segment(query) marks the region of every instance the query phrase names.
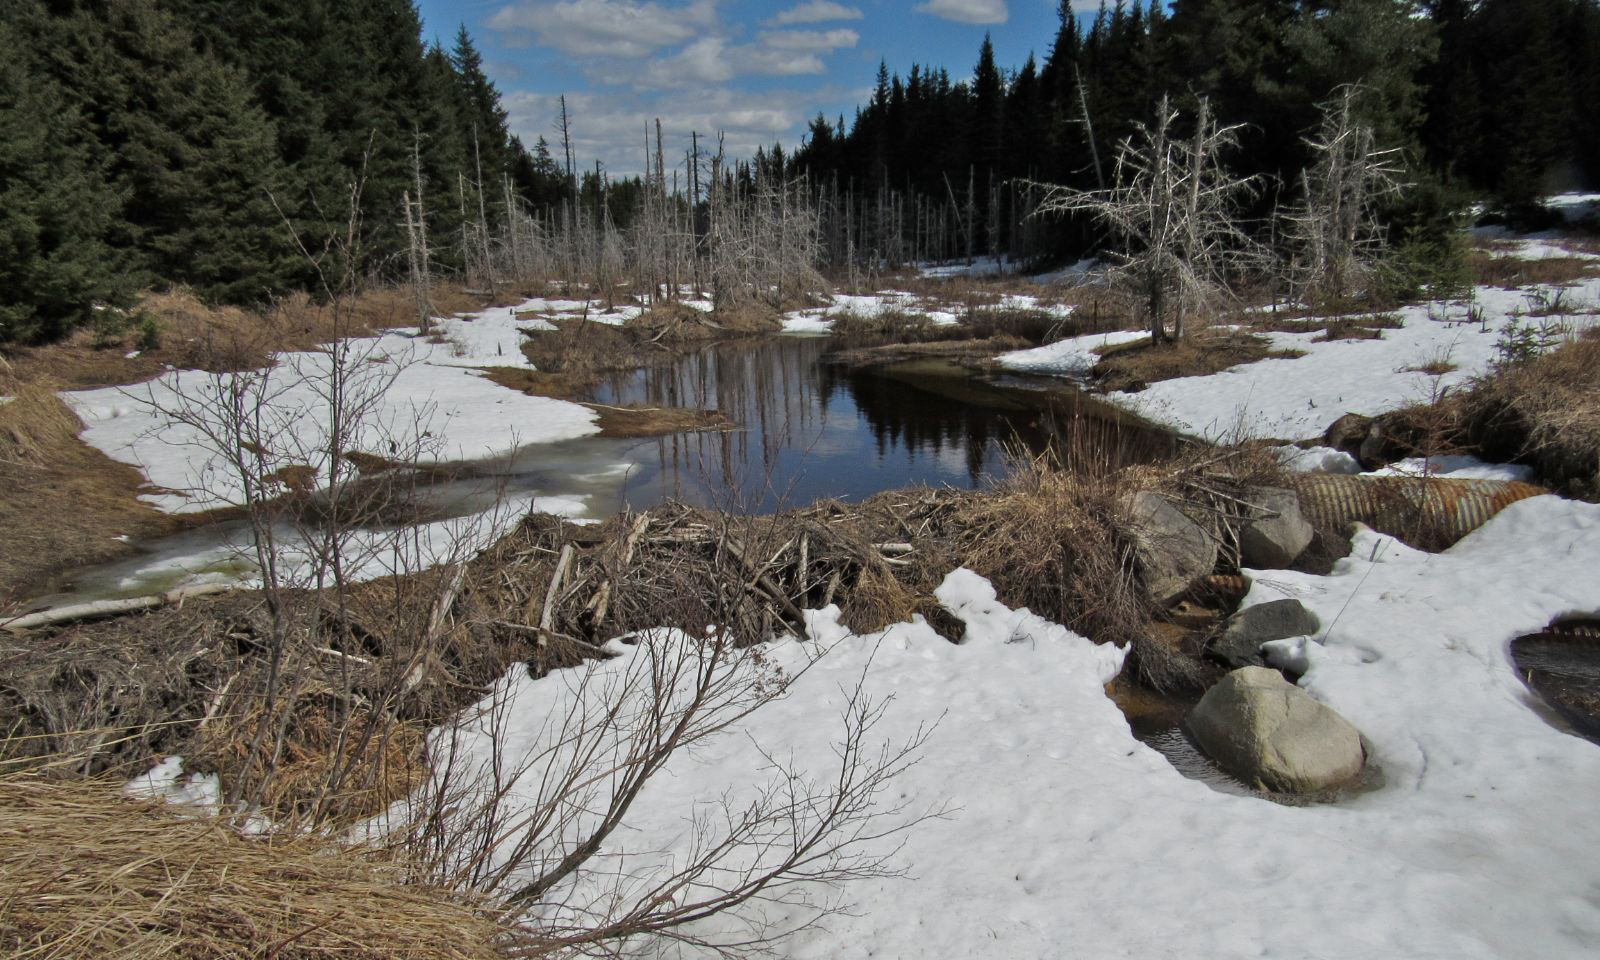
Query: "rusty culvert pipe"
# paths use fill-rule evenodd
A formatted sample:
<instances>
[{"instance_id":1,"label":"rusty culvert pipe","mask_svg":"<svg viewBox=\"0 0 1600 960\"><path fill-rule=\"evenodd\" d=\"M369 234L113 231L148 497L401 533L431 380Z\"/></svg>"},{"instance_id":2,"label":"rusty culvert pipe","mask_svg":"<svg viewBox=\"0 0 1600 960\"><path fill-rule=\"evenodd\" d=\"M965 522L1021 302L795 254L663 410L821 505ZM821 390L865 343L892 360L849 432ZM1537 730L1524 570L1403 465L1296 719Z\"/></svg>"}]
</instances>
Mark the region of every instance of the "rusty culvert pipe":
<instances>
[{"instance_id":1,"label":"rusty culvert pipe","mask_svg":"<svg viewBox=\"0 0 1600 960\"><path fill-rule=\"evenodd\" d=\"M1468 480L1434 477L1378 477L1307 474L1295 477L1290 483L1299 497L1301 512L1320 531L1341 531L1356 521L1422 549L1443 549L1463 538L1513 502L1549 492L1534 485L1514 481Z\"/></svg>"}]
</instances>

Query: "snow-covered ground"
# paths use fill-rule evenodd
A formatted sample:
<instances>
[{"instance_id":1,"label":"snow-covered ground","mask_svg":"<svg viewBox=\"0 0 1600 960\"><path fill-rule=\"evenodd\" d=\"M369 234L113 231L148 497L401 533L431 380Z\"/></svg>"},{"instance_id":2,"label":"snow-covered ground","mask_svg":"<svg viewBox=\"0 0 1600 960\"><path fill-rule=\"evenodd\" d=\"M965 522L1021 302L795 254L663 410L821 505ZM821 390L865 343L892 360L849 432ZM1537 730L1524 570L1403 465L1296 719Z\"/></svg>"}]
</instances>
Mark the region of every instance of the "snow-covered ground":
<instances>
[{"instance_id":1,"label":"snow-covered ground","mask_svg":"<svg viewBox=\"0 0 1600 960\"><path fill-rule=\"evenodd\" d=\"M1321 437L1329 424L1345 413L1377 414L1412 404L1427 402L1436 391L1454 388L1491 369L1506 322L1536 306L1535 291L1479 287L1475 296L1486 322L1468 322L1462 304L1422 304L1395 311L1402 327L1383 330L1381 339L1318 341L1321 332L1266 332L1272 350L1301 350L1300 357L1266 359L1213 374L1160 381L1137 393L1110 393L1105 399L1156 422L1203 438L1268 438L1302 440ZM1015 368L1080 377L1087 358L1080 352L1097 344L1072 342L1002 356L1000 363ZM1574 332L1598 321L1589 310L1600 302L1600 279L1567 287L1568 316L1552 319ZM1438 363L1453 368L1437 375L1423 369ZM1058 369L1052 369L1051 349L1064 353Z\"/></svg>"},{"instance_id":2,"label":"snow-covered ground","mask_svg":"<svg viewBox=\"0 0 1600 960\"><path fill-rule=\"evenodd\" d=\"M824 777L834 768L838 716L859 676L870 695L891 700L874 738L898 743L937 723L921 757L882 798L913 813L946 805L948 816L916 826L891 860L907 877L865 881L845 891L854 913L834 916L784 946L785 957L868 957L1391 958L1580 958L1600 948L1600 824L1591 811L1600 782L1600 748L1548 724L1514 670L1507 644L1558 616L1600 608L1600 507L1544 496L1518 502L1442 555L1428 555L1366 530L1328 577L1273 570L1257 574L1246 605L1294 596L1326 625L1317 638L1279 643L1276 657L1305 671L1300 686L1357 725L1381 774L1379 786L1329 805L1289 806L1223 792L1184 776L1134 735L1102 687L1119 669L1123 653L996 601L988 582L965 570L950 574L936 596L966 627L965 643L953 646L920 621L861 638L848 634L833 607L811 614L808 639L774 642L767 662L794 671L828 651L786 694L720 737L674 759L642 792L625 825L605 845L602 871L569 893L568 906L602 902L622 864L684 862L696 814L749 800L770 774L769 755ZM582 671L618 672L650 645L642 642L616 660L533 680L515 668L496 691L509 705L501 746L538 749L571 704ZM712 938L748 932L732 920L713 918L692 931ZM800 915L767 914L780 925ZM519 789L536 790L536 772Z\"/></svg>"},{"instance_id":3,"label":"snow-covered ground","mask_svg":"<svg viewBox=\"0 0 1600 960\"><path fill-rule=\"evenodd\" d=\"M532 367L521 350L521 329L550 326L526 311L573 314L585 308L581 301L534 301L436 320L429 338L407 329L345 341L343 367L351 372L347 395L372 395L345 449L380 455L419 447L422 462L450 462L504 455L521 446L585 436L597 432L595 413L575 403L526 395L497 385L480 373L485 366ZM144 384L63 393L63 397L85 423L82 439L113 458L137 466L157 489L145 498L167 512L195 512L243 502L243 481L209 433L223 426L212 408L237 379L190 370L175 370ZM329 466L319 454L327 447L329 375L335 366L335 355L327 349L279 354L255 393L262 398L260 436L273 439L272 450L285 461L311 465L325 483Z\"/></svg>"},{"instance_id":4,"label":"snow-covered ground","mask_svg":"<svg viewBox=\"0 0 1600 960\"><path fill-rule=\"evenodd\" d=\"M1118 331L1109 333L1092 334L1068 338L1036 348L1011 352L1000 356L997 361L1003 367L1021 372L1053 375L1083 379L1102 358L1098 352L1103 348L1150 338L1148 333L1136 331Z\"/></svg>"},{"instance_id":5,"label":"snow-covered ground","mask_svg":"<svg viewBox=\"0 0 1600 960\"><path fill-rule=\"evenodd\" d=\"M838 317L847 314L874 319L887 311L925 317L936 326L949 326L961 322L957 310L964 312L969 308L964 304L953 304L903 291L888 290L869 295L834 294L826 306L802 309L785 314L782 319L785 333L829 333ZM1064 318L1074 310L1070 305L1043 302L1041 297L1029 294L1004 294L992 303L972 305L972 310L1036 310Z\"/></svg>"}]
</instances>

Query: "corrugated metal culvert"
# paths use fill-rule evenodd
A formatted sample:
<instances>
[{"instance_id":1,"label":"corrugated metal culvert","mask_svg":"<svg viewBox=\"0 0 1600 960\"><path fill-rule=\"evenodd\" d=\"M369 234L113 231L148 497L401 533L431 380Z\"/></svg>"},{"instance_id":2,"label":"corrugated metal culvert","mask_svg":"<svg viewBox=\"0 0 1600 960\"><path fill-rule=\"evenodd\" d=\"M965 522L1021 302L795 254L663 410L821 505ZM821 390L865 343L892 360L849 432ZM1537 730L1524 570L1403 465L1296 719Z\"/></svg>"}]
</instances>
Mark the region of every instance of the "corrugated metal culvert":
<instances>
[{"instance_id":1,"label":"corrugated metal culvert","mask_svg":"<svg viewBox=\"0 0 1600 960\"><path fill-rule=\"evenodd\" d=\"M1549 492L1537 486L1514 481L1466 480L1437 477L1380 477L1307 474L1296 477L1291 483L1299 497L1302 513L1314 526L1324 530L1341 530L1355 520L1422 549L1443 549L1475 530L1512 502Z\"/></svg>"}]
</instances>

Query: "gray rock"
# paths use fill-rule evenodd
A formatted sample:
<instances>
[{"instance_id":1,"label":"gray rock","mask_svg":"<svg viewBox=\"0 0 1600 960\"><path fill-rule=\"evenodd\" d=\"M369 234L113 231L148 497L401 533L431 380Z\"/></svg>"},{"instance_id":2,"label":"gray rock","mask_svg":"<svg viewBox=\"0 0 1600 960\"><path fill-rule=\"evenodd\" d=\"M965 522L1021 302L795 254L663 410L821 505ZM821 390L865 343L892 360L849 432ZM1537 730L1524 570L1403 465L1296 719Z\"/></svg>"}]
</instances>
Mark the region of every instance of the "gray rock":
<instances>
[{"instance_id":1,"label":"gray rock","mask_svg":"<svg viewBox=\"0 0 1600 960\"><path fill-rule=\"evenodd\" d=\"M1142 490L1133 496L1130 507L1137 559L1147 589L1155 603L1165 606L1179 599L1196 579L1212 572L1219 557L1216 539L1160 495Z\"/></svg>"},{"instance_id":2,"label":"gray rock","mask_svg":"<svg viewBox=\"0 0 1600 960\"><path fill-rule=\"evenodd\" d=\"M1226 621L1221 632L1211 641L1210 651L1233 667L1265 664L1259 648L1269 641L1316 634L1321 627L1318 618L1295 599L1281 599L1252 606L1239 611Z\"/></svg>"},{"instance_id":3,"label":"gray rock","mask_svg":"<svg viewBox=\"0 0 1600 960\"><path fill-rule=\"evenodd\" d=\"M1356 454L1362 443L1367 437L1374 423L1374 418L1358 414L1346 413L1331 424L1325 433L1324 440L1327 446L1352 454Z\"/></svg>"},{"instance_id":4,"label":"gray rock","mask_svg":"<svg viewBox=\"0 0 1600 960\"><path fill-rule=\"evenodd\" d=\"M1209 690L1187 718L1187 727L1201 748L1231 774L1245 782L1278 792L1309 793L1330 789L1359 775L1365 759L1359 732L1343 718L1270 669L1252 666L1233 671Z\"/></svg>"},{"instance_id":5,"label":"gray rock","mask_svg":"<svg viewBox=\"0 0 1600 960\"><path fill-rule=\"evenodd\" d=\"M1259 488L1247 498L1250 505L1250 518L1245 521L1239 532L1240 559L1245 566L1264 569L1286 568L1292 564L1312 541L1315 531L1302 515L1298 496L1294 491L1280 488Z\"/></svg>"}]
</instances>

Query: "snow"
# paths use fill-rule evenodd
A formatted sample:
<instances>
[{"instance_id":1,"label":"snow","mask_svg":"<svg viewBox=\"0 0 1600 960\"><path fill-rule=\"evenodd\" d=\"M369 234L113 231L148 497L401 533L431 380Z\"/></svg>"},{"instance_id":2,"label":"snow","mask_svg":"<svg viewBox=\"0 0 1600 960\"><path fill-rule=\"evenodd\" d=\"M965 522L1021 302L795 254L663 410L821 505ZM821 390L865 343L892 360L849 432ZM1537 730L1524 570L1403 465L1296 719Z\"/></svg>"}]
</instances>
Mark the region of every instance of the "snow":
<instances>
[{"instance_id":1,"label":"snow","mask_svg":"<svg viewBox=\"0 0 1600 960\"><path fill-rule=\"evenodd\" d=\"M1101 357L1097 351L1106 347L1149 339L1148 332L1119 331L1109 333L1092 334L1069 338L1039 347L1002 354L997 360L1002 367L1023 372L1080 378L1087 377Z\"/></svg>"},{"instance_id":2,"label":"snow","mask_svg":"<svg viewBox=\"0 0 1600 960\"><path fill-rule=\"evenodd\" d=\"M508 453L521 446L585 436L598 432L595 413L580 405L553 399L527 396L488 381L478 368L494 366L531 367L520 349L520 310L548 308L547 301L528 301L524 305L435 320L432 340L405 330L343 341L346 368L354 371L349 393L369 398L371 406L344 448L381 455L421 443L420 462L437 463L479 459ZM170 413L203 398L223 396L233 378L184 369L132 387L110 387L61 394L86 425L81 438L114 459L139 467L158 490L144 497L162 510L177 513L201 511L244 502L243 483L198 424L181 422ZM275 438L274 452L282 451L285 465L297 462L316 467L320 482L327 482L328 378L336 363L331 349L280 354L262 380L264 436Z\"/></svg>"},{"instance_id":3,"label":"snow","mask_svg":"<svg viewBox=\"0 0 1600 960\"><path fill-rule=\"evenodd\" d=\"M923 316L936 325L952 325L959 322L957 315L951 311L938 309L915 294L903 291L888 290L868 295L835 294L829 298L829 306L803 309L785 314L782 319L784 332L793 333L825 333L831 331L834 322L839 316L848 314L868 318L874 318L890 311Z\"/></svg>"},{"instance_id":4,"label":"snow","mask_svg":"<svg viewBox=\"0 0 1600 960\"><path fill-rule=\"evenodd\" d=\"M215 809L221 806L220 779L214 774L205 775L196 773L183 778L184 764L182 756L174 755L163 759L148 771L125 784L122 791L125 796L136 799L161 799L174 804Z\"/></svg>"},{"instance_id":5,"label":"snow","mask_svg":"<svg viewBox=\"0 0 1600 960\"><path fill-rule=\"evenodd\" d=\"M893 860L909 877L863 881L843 891L856 908L786 942L784 956L818 958L943 956L1193 958L1574 958L1592 956L1600 937L1599 824L1588 809L1600 783L1600 750L1542 720L1508 658L1508 640L1562 615L1596 608L1593 571L1600 567L1600 507L1544 496L1518 502L1444 554L1425 555L1365 529L1328 577L1280 571L1258 574L1246 605L1292 595L1313 609L1327 627L1315 640L1286 641L1275 654L1306 669L1300 685L1352 721L1366 737L1382 779L1376 788L1327 806L1286 806L1220 791L1183 775L1135 738L1102 687L1121 665L1122 653L996 601L987 583L968 571L953 572L936 595L966 626L966 642L952 646L919 620L870 636L851 636L832 607L811 613L808 639L773 642L768 662L800 674L783 697L688 755L679 755L642 791L625 825L607 841L601 872L558 896L571 907L603 901L619 853L657 864L688 855L693 813L726 796L736 804L764 783L770 752L821 776L833 768L837 717L858 677L871 696L893 698L874 737L894 744L937 722L919 762L896 780L889 799L948 813L909 832ZM537 750L570 699L581 669L616 671L664 636L625 646L619 659L533 680L518 668L497 689L509 704L504 745ZM695 934L735 936L746 928L724 917L697 925ZM517 790L536 790L537 770Z\"/></svg>"},{"instance_id":6,"label":"snow","mask_svg":"<svg viewBox=\"0 0 1600 960\"><path fill-rule=\"evenodd\" d=\"M948 279L953 278L974 278L993 277L1016 273L1020 268L1018 263L1002 257L986 256L974 258L969 262L964 260L941 263L925 263L916 265L919 275L926 278Z\"/></svg>"},{"instance_id":7,"label":"snow","mask_svg":"<svg viewBox=\"0 0 1600 960\"><path fill-rule=\"evenodd\" d=\"M1098 258L1084 258L1062 268L1034 275L1030 278L1033 282L1044 284L1081 283L1103 269L1106 264Z\"/></svg>"},{"instance_id":8,"label":"snow","mask_svg":"<svg viewBox=\"0 0 1600 960\"><path fill-rule=\"evenodd\" d=\"M1302 448L1291 445L1285 445L1272 448L1286 469L1297 472L1337 474L1357 474L1362 472L1360 463L1348 453L1326 446L1317 446Z\"/></svg>"},{"instance_id":9,"label":"snow","mask_svg":"<svg viewBox=\"0 0 1600 960\"><path fill-rule=\"evenodd\" d=\"M1372 415L1429 400L1438 390L1453 389L1488 371L1498 354L1496 346L1506 321L1528 307L1529 291L1479 287L1475 297L1488 322L1464 322L1465 307L1439 303L1411 306L1395 313L1404 326L1382 331L1382 339L1317 342L1318 333L1266 333L1272 348L1303 351L1303 357L1271 358L1206 376L1180 378L1154 383L1140 393L1110 393L1105 399L1152 420L1195 436L1299 440L1319 438L1336 418L1350 412ZM1600 302L1600 280L1569 287L1568 301L1574 310ZM1437 377L1419 369L1440 360L1455 368ZM1592 315L1566 317L1573 331L1595 322Z\"/></svg>"},{"instance_id":10,"label":"snow","mask_svg":"<svg viewBox=\"0 0 1600 960\"><path fill-rule=\"evenodd\" d=\"M1533 469L1522 465L1489 463L1469 455L1442 455L1401 459L1373 471L1364 472L1358 460L1348 453L1325 446L1297 447L1290 444L1272 448L1287 469L1295 472L1376 476L1446 476L1458 479L1533 482Z\"/></svg>"},{"instance_id":11,"label":"snow","mask_svg":"<svg viewBox=\"0 0 1600 960\"><path fill-rule=\"evenodd\" d=\"M1573 249L1567 246L1563 235L1555 232L1545 232L1501 240L1489 250L1490 256L1497 258L1515 258L1527 260L1561 259L1600 260L1600 255Z\"/></svg>"},{"instance_id":12,"label":"snow","mask_svg":"<svg viewBox=\"0 0 1600 960\"><path fill-rule=\"evenodd\" d=\"M1460 479L1532 482L1534 473L1531 467L1515 464L1491 464L1469 455L1442 455L1431 457L1407 458L1390 464L1369 474L1377 476L1445 476Z\"/></svg>"}]
</instances>

